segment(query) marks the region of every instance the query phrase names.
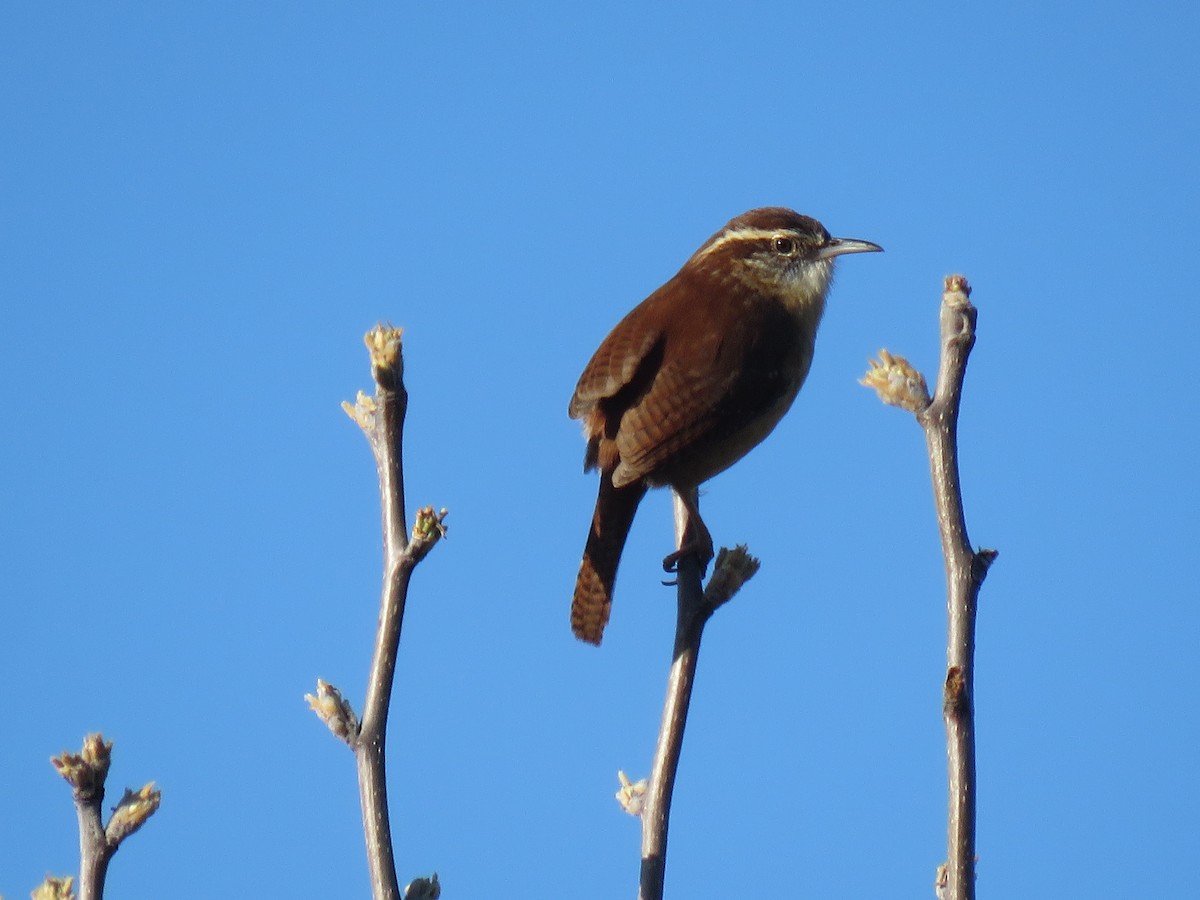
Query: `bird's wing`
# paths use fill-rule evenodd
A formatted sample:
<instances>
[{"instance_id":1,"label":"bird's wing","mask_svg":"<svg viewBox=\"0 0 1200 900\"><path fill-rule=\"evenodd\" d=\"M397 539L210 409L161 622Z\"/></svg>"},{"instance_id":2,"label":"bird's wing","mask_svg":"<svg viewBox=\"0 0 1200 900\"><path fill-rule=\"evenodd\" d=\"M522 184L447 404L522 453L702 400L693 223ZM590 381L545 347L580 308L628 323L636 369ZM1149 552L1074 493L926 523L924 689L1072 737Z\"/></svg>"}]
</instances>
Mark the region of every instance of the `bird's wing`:
<instances>
[{"instance_id":1,"label":"bird's wing","mask_svg":"<svg viewBox=\"0 0 1200 900\"><path fill-rule=\"evenodd\" d=\"M645 326L638 307L623 319L601 345L580 376L568 410L571 418L580 419L588 415L600 402L614 398L619 394L637 389L649 373L638 369L653 368L653 360L647 359L661 353L661 333L656 329ZM655 353L656 344L660 353Z\"/></svg>"},{"instance_id":2,"label":"bird's wing","mask_svg":"<svg viewBox=\"0 0 1200 900\"><path fill-rule=\"evenodd\" d=\"M629 313L608 336L584 370L568 409L572 417L582 419L589 444L584 466L614 470L613 481L617 487L648 476L653 483L682 461L681 455L704 452L708 445L725 437L714 429L733 432L747 424L783 391L780 382L787 376L780 363L797 338L791 315L769 306L753 315L721 318L722 323L702 321L685 330L689 346L686 353L672 353L661 323L704 315L687 292L666 284L655 308L653 295ZM760 321L766 313L770 327L751 330L748 321Z\"/></svg>"},{"instance_id":3,"label":"bird's wing","mask_svg":"<svg viewBox=\"0 0 1200 900\"><path fill-rule=\"evenodd\" d=\"M793 316L783 307L768 304L753 313L724 320L724 325L690 328L688 353L671 353L667 346L645 389L621 409L619 427L615 428L616 453L620 460L612 478L617 487L638 478L649 478L652 483L686 473L703 478L703 470L719 464L718 472L753 446L773 427L774 421L764 423L765 431L753 436L754 425L771 416L774 408L780 416L797 390L811 359L811 344L806 348ZM713 453L715 446L735 455L726 460L708 459L698 472L692 465ZM734 436L744 434L748 442L739 450Z\"/></svg>"},{"instance_id":4,"label":"bird's wing","mask_svg":"<svg viewBox=\"0 0 1200 900\"><path fill-rule=\"evenodd\" d=\"M738 376L738 368L708 365L688 368L667 362L656 370L647 390L622 412L616 435L616 443L620 463L614 476L614 483L619 485L653 474L664 464L674 460L681 450L692 447L713 427L716 414ZM715 340L714 353L720 353L720 340Z\"/></svg>"}]
</instances>

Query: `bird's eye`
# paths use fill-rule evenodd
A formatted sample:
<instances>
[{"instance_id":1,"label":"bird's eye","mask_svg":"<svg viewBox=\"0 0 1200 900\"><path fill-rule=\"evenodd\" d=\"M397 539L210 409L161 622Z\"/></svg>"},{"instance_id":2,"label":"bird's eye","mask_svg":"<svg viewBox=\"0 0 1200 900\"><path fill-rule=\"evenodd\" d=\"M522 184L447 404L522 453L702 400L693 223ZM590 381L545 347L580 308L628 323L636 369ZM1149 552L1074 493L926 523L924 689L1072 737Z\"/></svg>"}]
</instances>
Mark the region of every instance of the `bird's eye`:
<instances>
[{"instance_id":1,"label":"bird's eye","mask_svg":"<svg viewBox=\"0 0 1200 900\"><path fill-rule=\"evenodd\" d=\"M786 237L776 237L773 242L774 250L778 253L784 255L792 255L795 251L795 242L792 238Z\"/></svg>"}]
</instances>

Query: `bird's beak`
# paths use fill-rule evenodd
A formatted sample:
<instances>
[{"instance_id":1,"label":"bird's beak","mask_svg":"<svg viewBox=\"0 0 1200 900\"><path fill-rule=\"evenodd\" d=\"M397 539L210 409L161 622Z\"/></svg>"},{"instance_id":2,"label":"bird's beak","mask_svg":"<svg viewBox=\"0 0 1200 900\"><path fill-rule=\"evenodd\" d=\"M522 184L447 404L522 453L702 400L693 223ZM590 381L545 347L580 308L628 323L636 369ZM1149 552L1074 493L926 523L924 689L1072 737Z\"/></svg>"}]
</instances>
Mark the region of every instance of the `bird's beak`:
<instances>
[{"instance_id":1,"label":"bird's beak","mask_svg":"<svg viewBox=\"0 0 1200 900\"><path fill-rule=\"evenodd\" d=\"M818 258L830 258L847 254L867 252L882 252L883 248L877 244L864 240L844 238L831 238L829 242L818 251Z\"/></svg>"}]
</instances>

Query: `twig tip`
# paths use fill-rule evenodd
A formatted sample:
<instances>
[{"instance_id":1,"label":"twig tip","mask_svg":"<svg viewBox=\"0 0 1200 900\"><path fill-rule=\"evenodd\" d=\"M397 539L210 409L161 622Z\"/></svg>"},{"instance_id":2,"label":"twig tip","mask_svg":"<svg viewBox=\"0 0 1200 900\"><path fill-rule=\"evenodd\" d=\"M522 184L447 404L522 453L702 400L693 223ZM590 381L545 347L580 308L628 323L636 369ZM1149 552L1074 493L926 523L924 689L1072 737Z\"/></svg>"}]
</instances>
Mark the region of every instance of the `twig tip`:
<instances>
[{"instance_id":1,"label":"twig tip","mask_svg":"<svg viewBox=\"0 0 1200 900\"><path fill-rule=\"evenodd\" d=\"M381 388L395 390L402 384L403 372L402 338L403 330L384 323L379 323L364 335L364 342L369 352L373 378Z\"/></svg>"},{"instance_id":2,"label":"twig tip","mask_svg":"<svg viewBox=\"0 0 1200 900\"><path fill-rule=\"evenodd\" d=\"M947 294L962 294L964 302L970 296L972 289L966 277L960 274L951 274L944 279L944 292Z\"/></svg>"},{"instance_id":3,"label":"twig tip","mask_svg":"<svg viewBox=\"0 0 1200 900\"><path fill-rule=\"evenodd\" d=\"M85 736L81 751L77 753L65 752L50 759L52 763L62 777L70 783L77 794L86 794L98 790L102 792L111 762L111 754L113 742L104 740L100 732Z\"/></svg>"}]
</instances>

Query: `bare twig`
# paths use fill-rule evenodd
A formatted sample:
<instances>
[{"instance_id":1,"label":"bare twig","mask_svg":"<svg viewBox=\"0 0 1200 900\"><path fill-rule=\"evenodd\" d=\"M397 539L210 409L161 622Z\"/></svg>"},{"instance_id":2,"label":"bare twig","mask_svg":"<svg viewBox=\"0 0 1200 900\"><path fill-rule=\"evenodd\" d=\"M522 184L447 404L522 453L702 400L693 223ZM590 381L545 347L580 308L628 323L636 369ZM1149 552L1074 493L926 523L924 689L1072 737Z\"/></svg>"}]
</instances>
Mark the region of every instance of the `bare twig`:
<instances>
[{"instance_id":1,"label":"bare twig","mask_svg":"<svg viewBox=\"0 0 1200 900\"><path fill-rule=\"evenodd\" d=\"M957 460L957 423L967 361L975 340L976 310L969 302L970 287L963 276L947 277L940 316L941 352L937 389L930 405L917 417L926 434L938 523L946 568L948 623L947 668L942 709L947 735L949 791L947 878L946 896L952 900L974 900L976 847L976 784L974 716L973 702L975 630L978 594L986 573L997 554L994 550L973 551L967 535Z\"/></svg>"},{"instance_id":2,"label":"bare twig","mask_svg":"<svg viewBox=\"0 0 1200 900\"><path fill-rule=\"evenodd\" d=\"M965 278L957 275L946 278L940 316L941 354L935 397L929 398L923 377L905 360L881 350L879 362L873 361L863 383L875 388L884 401L913 411L925 433L930 461L935 506L946 569L948 622L947 671L943 694L943 714L947 735L949 793L947 862L937 872L936 893L940 900L975 900L976 777L973 697L975 626L978 594L989 567L998 554L993 550L973 551L967 535L957 460L957 424L967 361L975 339L976 310L969 302L970 288Z\"/></svg>"},{"instance_id":3,"label":"bare twig","mask_svg":"<svg viewBox=\"0 0 1200 900\"><path fill-rule=\"evenodd\" d=\"M670 808L704 626L718 607L729 600L757 570L759 562L748 555L744 546L733 551L721 550L708 593L702 588L702 564L694 553L679 558L677 570L677 621L673 652L661 725L649 779L643 796L639 793L642 828L642 856L638 900L660 900L663 896ZM687 506L677 495L674 499L676 544L683 548L687 527ZM698 497L693 493L692 504L698 510Z\"/></svg>"},{"instance_id":4,"label":"bare twig","mask_svg":"<svg viewBox=\"0 0 1200 900\"><path fill-rule=\"evenodd\" d=\"M336 688L318 680L318 695L305 698L333 732L347 742L355 752L370 877L374 900L398 900L402 896L396 873L387 802L385 755L387 719L407 592L413 569L445 533L445 510L436 513L430 506L418 511L411 539L407 535L402 458L402 437L408 398L403 382L402 330L380 325L365 336L377 389L373 399L360 392L354 405L343 404L343 408L357 422L370 443L379 474L384 552L381 609L361 722ZM419 881L438 890L436 876L431 882Z\"/></svg>"},{"instance_id":5,"label":"bare twig","mask_svg":"<svg viewBox=\"0 0 1200 900\"><path fill-rule=\"evenodd\" d=\"M86 735L80 754L65 753L52 758L51 762L63 777L71 784L79 823L81 863L79 885L79 900L98 900L102 897L109 862L125 838L137 831L158 808L161 801L161 794L150 782L138 791L126 790L105 827L102 820L101 806L105 792L105 784L111 760L112 742L106 742L100 734Z\"/></svg>"}]
</instances>

